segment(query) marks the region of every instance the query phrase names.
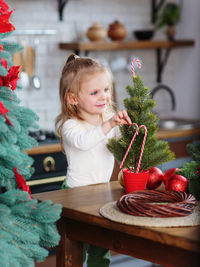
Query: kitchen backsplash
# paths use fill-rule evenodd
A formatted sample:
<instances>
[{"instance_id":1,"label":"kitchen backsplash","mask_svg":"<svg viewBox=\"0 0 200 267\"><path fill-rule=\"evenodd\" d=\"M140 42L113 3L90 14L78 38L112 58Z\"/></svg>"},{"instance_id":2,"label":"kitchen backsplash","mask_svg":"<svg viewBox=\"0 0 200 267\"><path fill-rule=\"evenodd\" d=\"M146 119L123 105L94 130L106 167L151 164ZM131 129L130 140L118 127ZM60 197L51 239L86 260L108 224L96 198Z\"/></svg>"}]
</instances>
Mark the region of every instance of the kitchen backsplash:
<instances>
[{"instance_id":1,"label":"kitchen backsplash","mask_svg":"<svg viewBox=\"0 0 200 267\"><path fill-rule=\"evenodd\" d=\"M34 110L40 117L39 123L42 129L53 130L55 118L58 115L60 107L59 100L59 80L61 71L70 51L60 50L58 46L58 42L84 41L88 41L86 34L87 30L93 23L97 21L107 29L112 22L117 20L124 24L128 33L126 40L134 40L132 33L134 30L151 27L151 0L97 0L69 0L65 7L63 14L63 21L59 21L58 6L58 1L54 0L10 0L8 4L15 9L13 16L13 22L17 30L54 30L54 34L40 35L22 35L13 34L10 39L27 45L34 46L36 50L36 66L35 73L39 76L41 83L40 89L35 89L32 85L27 88L17 92L22 104L27 106ZM166 67L163 74L163 83L171 87L175 95L177 104L176 111L171 112L171 101L169 95L163 91L158 94L156 99L158 103L156 111L161 115L166 114L170 116L182 116L195 118L199 117L198 105L199 95L198 73L199 65L199 45L198 41L195 47L172 50ZM94 57L113 68L115 87L118 107L123 109L123 100L126 96L125 86L131 83L130 61L135 56L139 57L143 62L142 70L140 73L146 85L152 90L156 85L156 51L152 49L147 50L138 50L120 51L90 52L89 56ZM200 6L198 0L191 0L183 6L182 17L181 21L177 27L177 38L186 39L199 39L200 35L197 29L198 25L199 16L196 10ZM154 35L154 39L166 39L164 30L160 30ZM191 24L190 13L194 12L192 16L193 21Z\"/></svg>"}]
</instances>

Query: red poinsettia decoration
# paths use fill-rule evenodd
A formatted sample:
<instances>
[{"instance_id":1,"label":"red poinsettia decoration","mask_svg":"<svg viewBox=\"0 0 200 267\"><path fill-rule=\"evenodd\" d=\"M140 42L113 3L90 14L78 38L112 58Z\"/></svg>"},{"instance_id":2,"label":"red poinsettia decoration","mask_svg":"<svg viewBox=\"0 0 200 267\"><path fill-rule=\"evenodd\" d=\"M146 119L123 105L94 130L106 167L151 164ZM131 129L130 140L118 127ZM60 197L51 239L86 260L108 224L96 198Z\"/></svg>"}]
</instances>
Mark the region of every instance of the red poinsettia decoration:
<instances>
[{"instance_id":1,"label":"red poinsettia decoration","mask_svg":"<svg viewBox=\"0 0 200 267\"><path fill-rule=\"evenodd\" d=\"M9 120L6 115L7 112L9 112L9 110L7 110L1 100L0 101L0 114L4 116L3 117L7 120L6 121L9 125L14 126L12 124Z\"/></svg>"},{"instance_id":2,"label":"red poinsettia decoration","mask_svg":"<svg viewBox=\"0 0 200 267\"><path fill-rule=\"evenodd\" d=\"M3 50L3 47L0 43L0 51Z\"/></svg>"},{"instance_id":3,"label":"red poinsettia decoration","mask_svg":"<svg viewBox=\"0 0 200 267\"><path fill-rule=\"evenodd\" d=\"M16 89L17 85L17 80L18 82L19 77L18 75L20 70L20 66L12 66L9 70L7 76L4 77L4 86L10 87L10 88L12 91Z\"/></svg>"},{"instance_id":4,"label":"red poinsettia decoration","mask_svg":"<svg viewBox=\"0 0 200 267\"><path fill-rule=\"evenodd\" d=\"M10 87L10 88L12 91L16 89L17 85L17 80L18 82L19 76L20 66L13 66L8 70L8 74L5 76L0 76L0 86L3 86ZM1 62L2 66L5 68L7 68L7 61L3 58L2 57Z\"/></svg>"},{"instance_id":5,"label":"red poinsettia decoration","mask_svg":"<svg viewBox=\"0 0 200 267\"><path fill-rule=\"evenodd\" d=\"M15 177L17 184L18 188L23 190L24 191L28 192L31 200L32 198L33 200L29 186L26 184L26 180L24 178L21 174L17 172L17 168L15 166L14 169Z\"/></svg>"},{"instance_id":6,"label":"red poinsettia decoration","mask_svg":"<svg viewBox=\"0 0 200 267\"><path fill-rule=\"evenodd\" d=\"M4 0L0 0L0 14L4 14L7 13L10 8Z\"/></svg>"},{"instance_id":7,"label":"red poinsettia decoration","mask_svg":"<svg viewBox=\"0 0 200 267\"><path fill-rule=\"evenodd\" d=\"M1 58L1 64L6 70L7 68L7 62L5 58Z\"/></svg>"},{"instance_id":8,"label":"red poinsettia decoration","mask_svg":"<svg viewBox=\"0 0 200 267\"><path fill-rule=\"evenodd\" d=\"M9 7L5 1L4 0L0 0L0 33L6 33L12 31L16 30L15 29L15 27L11 24L9 20L11 15L12 15L13 10L9 11L10 8Z\"/></svg>"},{"instance_id":9,"label":"red poinsettia decoration","mask_svg":"<svg viewBox=\"0 0 200 267\"><path fill-rule=\"evenodd\" d=\"M16 30L15 29L15 28L9 21L11 15L13 11L10 11L10 12L3 14L0 15L0 33L6 33L12 31Z\"/></svg>"}]
</instances>

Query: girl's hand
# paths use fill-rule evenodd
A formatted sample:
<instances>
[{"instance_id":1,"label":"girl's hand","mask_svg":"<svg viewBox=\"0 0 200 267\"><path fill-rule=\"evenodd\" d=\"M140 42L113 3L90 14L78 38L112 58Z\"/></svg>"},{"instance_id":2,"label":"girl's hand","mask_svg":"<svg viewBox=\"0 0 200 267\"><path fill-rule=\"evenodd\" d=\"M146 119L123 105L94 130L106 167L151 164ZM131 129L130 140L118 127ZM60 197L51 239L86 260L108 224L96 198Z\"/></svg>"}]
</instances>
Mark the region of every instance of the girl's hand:
<instances>
[{"instance_id":1,"label":"girl's hand","mask_svg":"<svg viewBox=\"0 0 200 267\"><path fill-rule=\"evenodd\" d=\"M111 126L111 128L112 128L118 125L124 125L122 124L132 125L132 122L129 116L128 115L126 110L121 110L123 111L118 111L109 121L109 122Z\"/></svg>"},{"instance_id":2,"label":"girl's hand","mask_svg":"<svg viewBox=\"0 0 200 267\"><path fill-rule=\"evenodd\" d=\"M132 125L132 122L126 111L127 110L121 110L123 111L118 111L112 118L102 124L102 128L105 135L106 134L113 128L118 125L124 125L122 124Z\"/></svg>"}]
</instances>

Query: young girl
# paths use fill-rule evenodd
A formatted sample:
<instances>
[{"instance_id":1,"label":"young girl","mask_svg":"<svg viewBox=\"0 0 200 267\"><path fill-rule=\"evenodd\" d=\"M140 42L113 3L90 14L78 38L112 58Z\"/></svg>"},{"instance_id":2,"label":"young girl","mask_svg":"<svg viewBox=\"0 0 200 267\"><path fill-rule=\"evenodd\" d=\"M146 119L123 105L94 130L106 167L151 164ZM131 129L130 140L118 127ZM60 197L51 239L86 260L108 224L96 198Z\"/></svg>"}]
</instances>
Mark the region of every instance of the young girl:
<instances>
[{"instance_id":1,"label":"young girl","mask_svg":"<svg viewBox=\"0 0 200 267\"><path fill-rule=\"evenodd\" d=\"M116 126L124 124L131 125L132 123L126 111L124 110L113 113L111 96L112 94L112 76L109 70L94 59L88 58L81 58L73 54L69 56L63 69L60 81L60 91L61 111L56 120L56 129L59 136L67 158L68 166L65 183L65 188L69 188L93 184L109 182L114 166L114 158L111 152L107 149L106 145L109 138L116 136L117 130ZM88 258L87 266L96 267L100 267L109 266L109 256L106 249L99 248L87 244Z\"/></svg>"}]
</instances>

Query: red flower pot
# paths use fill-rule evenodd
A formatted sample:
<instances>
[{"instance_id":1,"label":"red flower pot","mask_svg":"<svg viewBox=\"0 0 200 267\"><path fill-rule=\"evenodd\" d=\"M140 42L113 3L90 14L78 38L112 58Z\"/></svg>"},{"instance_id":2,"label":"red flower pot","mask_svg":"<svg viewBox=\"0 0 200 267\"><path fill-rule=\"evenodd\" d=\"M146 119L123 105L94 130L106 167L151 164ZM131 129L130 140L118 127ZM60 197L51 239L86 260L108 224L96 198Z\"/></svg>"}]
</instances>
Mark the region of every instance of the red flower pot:
<instances>
[{"instance_id":1,"label":"red flower pot","mask_svg":"<svg viewBox=\"0 0 200 267\"><path fill-rule=\"evenodd\" d=\"M128 169L123 169L123 175L124 185L126 192L126 193L130 193L137 190L145 190L149 175L149 172L147 171L139 173L134 173L132 172Z\"/></svg>"}]
</instances>

